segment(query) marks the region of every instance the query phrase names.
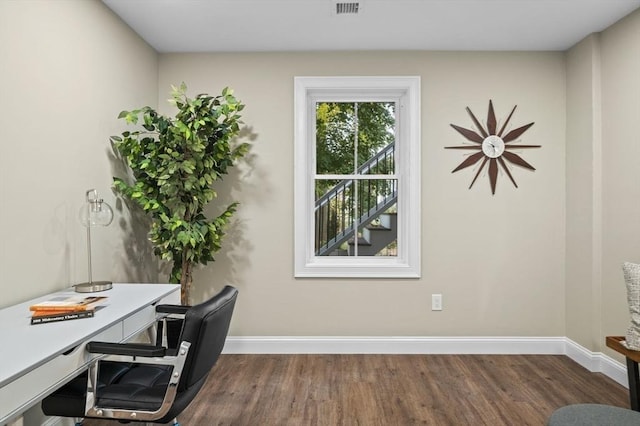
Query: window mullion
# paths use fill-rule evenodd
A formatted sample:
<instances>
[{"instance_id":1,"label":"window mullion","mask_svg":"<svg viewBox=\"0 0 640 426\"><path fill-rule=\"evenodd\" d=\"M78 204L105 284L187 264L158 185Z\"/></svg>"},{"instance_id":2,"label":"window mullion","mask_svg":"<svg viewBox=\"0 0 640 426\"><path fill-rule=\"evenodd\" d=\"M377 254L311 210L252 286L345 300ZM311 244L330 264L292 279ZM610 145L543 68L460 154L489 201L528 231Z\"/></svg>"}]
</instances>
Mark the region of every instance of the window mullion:
<instances>
[{"instance_id":1,"label":"window mullion","mask_svg":"<svg viewBox=\"0 0 640 426\"><path fill-rule=\"evenodd\" d=\"M359 183L357 170L359 166L358 161L358 141L359 143L358 134L359 130L358 115L358 104L357 101L354 105L354 168L353 172L354 178L353 180L355 189L354 193L355 195L354 204L354 257L358 258L359 244L358 231L360 214L358 206L359 194Z\"/></svg>"}]
</instances>

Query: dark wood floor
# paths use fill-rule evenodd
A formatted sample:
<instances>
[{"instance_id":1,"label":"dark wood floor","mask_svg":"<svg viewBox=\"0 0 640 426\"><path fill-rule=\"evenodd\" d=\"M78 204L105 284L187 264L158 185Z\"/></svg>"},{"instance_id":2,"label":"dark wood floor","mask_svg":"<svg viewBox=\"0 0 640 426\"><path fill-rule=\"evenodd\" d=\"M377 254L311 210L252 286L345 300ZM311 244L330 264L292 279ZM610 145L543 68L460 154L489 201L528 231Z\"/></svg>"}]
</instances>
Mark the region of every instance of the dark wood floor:
<instances>
[{"instance_id":1,"label":"dark wood floor","mask_svg":"<svg viewBox=\"0 0 640 426\"><path fill-rule=\"evenodd\" d=\"M411 425L545 425L550 414L559 407L575 403L598 403L628 407L628 391L604 375L589 372L565 356L541 355L223 355L196 399L179 418L183 426L235 425L239 426L290 425L364 425L368 426ZM86 420L85 426L103 426L112 423Z\"/></svg>"}]
</instances>

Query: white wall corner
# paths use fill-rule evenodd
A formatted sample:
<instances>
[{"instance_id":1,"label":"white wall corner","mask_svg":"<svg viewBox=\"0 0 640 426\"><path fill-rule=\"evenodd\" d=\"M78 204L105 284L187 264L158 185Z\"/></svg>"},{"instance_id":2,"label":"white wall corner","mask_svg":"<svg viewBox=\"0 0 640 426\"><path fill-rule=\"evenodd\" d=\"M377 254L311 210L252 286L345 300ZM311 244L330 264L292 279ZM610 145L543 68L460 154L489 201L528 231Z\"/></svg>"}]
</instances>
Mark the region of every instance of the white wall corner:
<instances>
[{"instance_id":1,"label":"white wall corner","mask_svg":"<svg viewBox=\"0 0 640 426\"><path fill-rule=\"evenodd\" d=\"M628 382L626 366L610 357L600 352L593 352L587 349L568 338L565 338L566 355L580 365L592 372L598 372L603 374L625 387L628 388Z\"/></svg>"}]
</instances>

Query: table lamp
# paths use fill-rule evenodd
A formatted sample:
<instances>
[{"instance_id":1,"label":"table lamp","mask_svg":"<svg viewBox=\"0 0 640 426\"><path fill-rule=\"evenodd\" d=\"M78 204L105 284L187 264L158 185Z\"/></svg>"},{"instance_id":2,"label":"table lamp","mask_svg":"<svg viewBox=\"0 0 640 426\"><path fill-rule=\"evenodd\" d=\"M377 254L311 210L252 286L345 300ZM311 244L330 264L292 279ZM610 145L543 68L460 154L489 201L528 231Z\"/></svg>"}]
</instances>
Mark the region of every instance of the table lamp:
<instances>
[{"instance_id":1,"label":"table lamp","mask_svg":"<svg viewBox=\"0 0 640 426\"><path fill-rule=\"evenodd\" d=\"M92 274L91 245L91 228L97 226L107 226L113 221L113 209L100 197L95 189L91 189L86 192L86 204L80 210L80 220L87 230L87 244L88 266L88 282L75 285L75 291L82 293L94 292L108 290L112 288L112 281L92 281Z\"/></svg>"}]
</instances>

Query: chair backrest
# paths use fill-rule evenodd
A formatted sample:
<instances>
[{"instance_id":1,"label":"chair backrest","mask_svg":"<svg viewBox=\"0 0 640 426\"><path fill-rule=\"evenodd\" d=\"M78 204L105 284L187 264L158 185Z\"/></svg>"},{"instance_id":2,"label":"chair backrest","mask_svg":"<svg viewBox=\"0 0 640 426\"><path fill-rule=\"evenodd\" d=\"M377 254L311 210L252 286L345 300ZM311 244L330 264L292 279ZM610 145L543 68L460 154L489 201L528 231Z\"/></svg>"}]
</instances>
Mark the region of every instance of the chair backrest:
<instances>
[{"instance_id":1,"label":"chair backrest","mask_svg":"<svg viewBox=\"0 0 640 426\"><path fill-rule=\"evenodd\" d=\"M225 286L220 292L207 301L189 308L185 316L180 341L187 341L191 344L184 368L182 377L178 386L178 392L188 388L204 379L217 361L225 343L238 292L233 286Z\"/></svg>"}]
</instances>

